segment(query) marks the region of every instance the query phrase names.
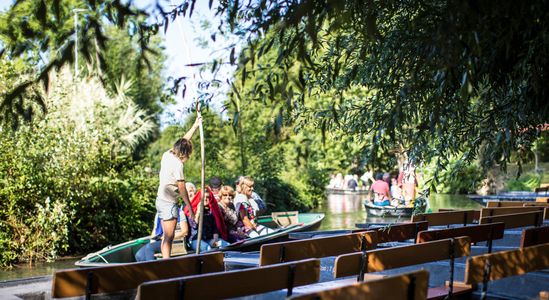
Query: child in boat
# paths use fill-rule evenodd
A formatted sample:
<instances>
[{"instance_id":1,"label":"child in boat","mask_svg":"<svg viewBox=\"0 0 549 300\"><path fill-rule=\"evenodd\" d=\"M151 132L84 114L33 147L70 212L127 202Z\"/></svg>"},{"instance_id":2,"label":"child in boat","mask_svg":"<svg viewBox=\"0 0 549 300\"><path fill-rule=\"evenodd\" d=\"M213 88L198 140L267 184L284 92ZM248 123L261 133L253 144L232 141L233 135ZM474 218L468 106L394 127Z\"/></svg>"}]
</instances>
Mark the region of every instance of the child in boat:
<instances>
[{"instance_id":1,"label":"child in boat","mask_svg":"<svg viewBox=\"0 0 549 300\"><path fill-rule=\"evenodd\" d=\"M390 206L392 199L390 191L389 186L386 181L383 180L383 176L380 172L376 176L376 181L372 185L369 191L367 198L368 201L372 201L371 194L374 193L373 204L379 206Z\"/></svg>"},{"instance_id":2,"label":"child in boat","mask_svg":"<svg viewBox=\"0 0 549 300\"><path fill-rule=\"evenodd\" d=\"M206 190L207 191L204 203L202 234L200 246L200 250L204 251L229 245L228 241L228 235L221 211L215 200L215 198L210 188L208 186ZM188 218L191 229L190 242L191 240L191 246L195 251L198 246L198 222L200 213L198 210L202 195L202 191L198 191L191 202L191 206L194 211L197 211L195 219ZM189 215L188 207L185 207L185 213L188 217Z\"/></svg>"},{"instance_id":3,"label":"child in boat","mask_svg":"<svg viewBox=\"0 0 549 300\"><path fill-rule=\"evenodd\" d=\"M242 222L239 218L239 215L235 208L233 201L232 201L235 195L235 193L231 186L223 186L220 190L219 197L220 195L220 200L218 203L222 213L226 226L227 226L229 242L233 243L244 239L248 237L246 233L246 228Z\"/></svg>"},{"instance_id":4,"label":"child in boat","mask_svg":"<svg viewBox=\"0 0 549 300\"><path fill-rule=\"evenodd\" d=\"M256 217L254 209L252 206L251 201L253 201L252 194L253 192L254 182L252 178L247 176L244 176L239 180L238 187L239 192L234 199L236 211L238 211L240 217L245 227L249 237L256 237L262 235L268 234L274 232L272 229L263 226L256 223Z\"/></svg>"}]
</instances>

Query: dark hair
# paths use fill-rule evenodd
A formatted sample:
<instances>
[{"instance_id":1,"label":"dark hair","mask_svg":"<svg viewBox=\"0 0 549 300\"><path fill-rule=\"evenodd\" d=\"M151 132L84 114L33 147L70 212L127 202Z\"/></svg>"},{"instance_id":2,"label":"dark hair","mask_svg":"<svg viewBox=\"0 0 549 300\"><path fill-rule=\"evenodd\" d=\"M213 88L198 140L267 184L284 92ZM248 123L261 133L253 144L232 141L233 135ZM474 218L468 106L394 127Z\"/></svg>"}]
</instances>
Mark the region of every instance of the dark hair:
<instances>
[{"instance_id":1,"label":"dark hair","mask_svg":"<svg viewBox=\"0 0 549 300\"><path fill-rule=\"evenodd\" d=\"M186 157L187 159L191 155L193 150L193 146L191 141L184 138L180 138L175 142L173 146L172 151L177 157L181 159Z\"/></svg>"},{"instance_id":2,"label":"dark hair","mask_svg":"<svg viewBox=\"0 0 549 300\"><path fill-rule=\"evenodd\" d=\"M381 173L377 173L375 177L375 180L382 180L383 176L383 174Z\"/></svg>"},{"instance_id":3,"label":"dark hair","mask_svg":"<svg viewBox=\"0 0 549 300\"><path fill-rule=\"evenodd\" d=\"M214 176L209 180L209 184L212 189L216 189L216 190L221 188L222 184L222 183L221 179L216 176Z\"/></svg>"}]
</instances>

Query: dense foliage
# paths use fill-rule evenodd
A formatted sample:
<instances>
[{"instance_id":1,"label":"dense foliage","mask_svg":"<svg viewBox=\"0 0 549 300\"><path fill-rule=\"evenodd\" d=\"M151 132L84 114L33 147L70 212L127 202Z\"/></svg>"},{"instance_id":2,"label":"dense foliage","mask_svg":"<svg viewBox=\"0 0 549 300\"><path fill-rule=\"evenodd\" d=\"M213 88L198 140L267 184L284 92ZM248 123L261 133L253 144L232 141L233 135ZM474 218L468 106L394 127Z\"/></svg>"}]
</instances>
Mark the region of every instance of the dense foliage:
<instances>
[{"instance_id":1,"label":"dense foliage","mask_svg":"<svg viewBox=\"0 0 549 300\"><path fill-rule=\"evenodd\" d=\"M133 147L150 134L154 126L122 91L113 96L108 95L97 80L75 81L67 71L55 75L49 93L44 96L50 111L30 124L22 126L16 132L7 127L0 127L0 200L1 253L0 265L39 259L52 259L61 254L89 251L113 242L120 242L139 235L146 234L153 211L153 200L156 192L157 178L141 168L137 168L131 158ZM6 77L0 80L9 81Z\"/></svg>"}]
</instances>

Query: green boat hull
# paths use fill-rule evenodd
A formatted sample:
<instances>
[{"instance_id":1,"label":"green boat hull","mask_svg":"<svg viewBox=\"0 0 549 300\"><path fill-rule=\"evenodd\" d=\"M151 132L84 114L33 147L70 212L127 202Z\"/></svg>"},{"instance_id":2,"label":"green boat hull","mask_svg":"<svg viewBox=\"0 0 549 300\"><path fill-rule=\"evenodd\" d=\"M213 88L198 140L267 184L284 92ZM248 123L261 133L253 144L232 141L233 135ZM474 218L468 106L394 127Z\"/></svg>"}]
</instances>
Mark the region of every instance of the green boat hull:
<instances>
[{"instance_id":1,"label":"green boat hull","mask_svg":"<svg viewBox=\"0 0 549 300\"><path fill-rule=\"evenodd\" d=\"M304 231L310 231L318 229L321 223L324 218L324 214L318 213L304 213L298 215L298 223L284 228L277 228L276 224L270 216L266 216L258 218L258 222L264 226L278 229L274 233L244 240L219 249L211 250L212 251L258 251L262 244L271 243L287 240L290 233ZM81 267L100 266L136 262L135 255L139 249L151 241L151 237L147 236L116 245L112 246L108 246L97 252L91 253L75 263L76 265ZM193 253L189 249L189 253Z\"/></svg>"}]
</instances>

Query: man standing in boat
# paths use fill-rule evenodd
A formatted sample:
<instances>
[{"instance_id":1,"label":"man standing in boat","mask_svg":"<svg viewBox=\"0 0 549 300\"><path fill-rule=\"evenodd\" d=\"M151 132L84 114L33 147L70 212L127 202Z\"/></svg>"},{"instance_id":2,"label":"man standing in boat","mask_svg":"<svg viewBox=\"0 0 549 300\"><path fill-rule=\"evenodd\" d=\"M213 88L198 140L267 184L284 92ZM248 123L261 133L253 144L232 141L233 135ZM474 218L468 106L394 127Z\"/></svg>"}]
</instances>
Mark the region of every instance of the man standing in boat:
<instances>
[{"instance_id":1,"label":"man standing in boat","mask_svg":"<svg viewBox=\"0 0 549 300\"><path fill-rule=\"evenodd\" d=\"M185 183L184 168L184 164L188 159L192 153L193 148L191 140L194 133L199 126L202 117L197 117L194 123L187 133L181 138L176 141L171 149L165 152L162 157L160 171L159 175L160 179L156 202L156 207L158 215L161 220L163 232L161 248L162 258L169 258L171 254L172 242L174 238L175 230L179 213L178 197L182 197L185 205L189 207L190 216L193 220L195 216L190 203L188 194ZM188 232L188 225L183 214L181 217L181 227L187 226L183 231Z\"/></svg>"}]
</instances>

